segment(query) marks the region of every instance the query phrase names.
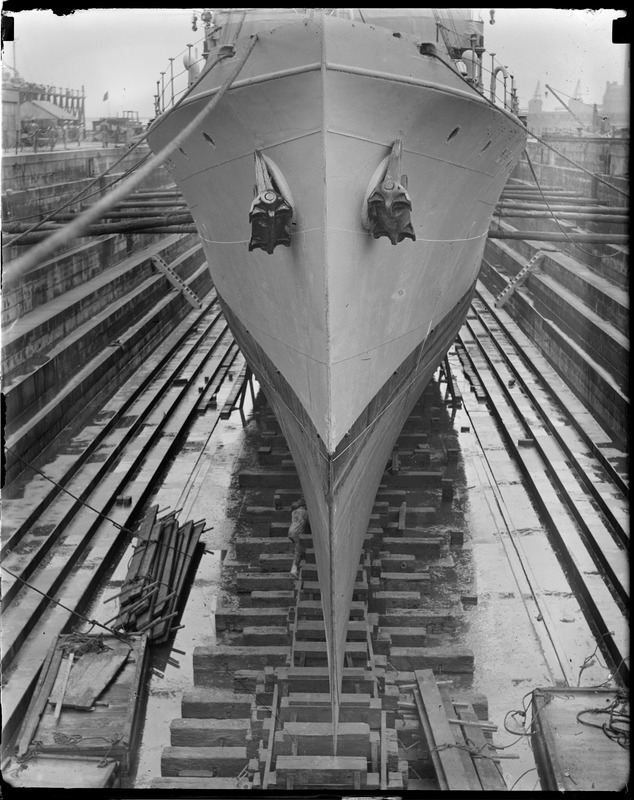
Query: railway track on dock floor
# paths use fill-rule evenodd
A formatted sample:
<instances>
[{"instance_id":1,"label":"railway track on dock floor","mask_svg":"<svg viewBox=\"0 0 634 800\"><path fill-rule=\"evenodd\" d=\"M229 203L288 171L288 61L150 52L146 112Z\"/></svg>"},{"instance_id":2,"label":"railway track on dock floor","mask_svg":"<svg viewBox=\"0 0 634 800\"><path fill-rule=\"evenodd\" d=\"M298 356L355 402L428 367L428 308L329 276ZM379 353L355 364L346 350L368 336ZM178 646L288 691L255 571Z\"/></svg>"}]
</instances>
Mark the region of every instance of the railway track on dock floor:
<instances>
[{"instance_id":1,"label":"railway track on dock floor","mask_svg":"<svg viewBox=\"0 0 634 800\"><path fill-rule=\"evenodd\" d=\"M623 455L615 450L609 438L595 423L506 314L495 309L492 296L482 288L475 298L472 310L460 334L458 352L476 393L487 401L548 525L549 531L562 564L583 604L589 621L597 632L601 648L623 680L628 681L629 545L627 483L622 467Z\"/></svg>"},{"instance_id":2,"label":"railway track on dock floor","mask_svg":"<svg viewBox=\"0 0 634 800\"><path fill-rule=\"evenodd\" d=\"M241 368L243 361L214 296L202 312L192 312L83 431L74 434L66 453L61 453L40 471L25 470L23 479L5 488L2 553L3 617L2 653L3 685L3 741L8 743L27 701L51 637L66 631L81 620L75 615L86 609L97 586L131 537L143 506L170 458L176 453L179 438L197 414L216 404L216 394L229 374Z\"/></svg>"}]
</instances>

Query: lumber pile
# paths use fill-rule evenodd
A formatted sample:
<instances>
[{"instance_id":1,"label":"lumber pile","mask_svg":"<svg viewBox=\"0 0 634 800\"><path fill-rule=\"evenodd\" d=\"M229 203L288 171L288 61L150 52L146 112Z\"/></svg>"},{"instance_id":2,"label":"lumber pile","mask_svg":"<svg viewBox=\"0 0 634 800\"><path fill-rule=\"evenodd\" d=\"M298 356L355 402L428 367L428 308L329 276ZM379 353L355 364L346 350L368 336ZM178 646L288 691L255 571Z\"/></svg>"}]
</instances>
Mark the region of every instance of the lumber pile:
<instances>
[{"instance_id":1,"label":"lumber pile","mask_svg":"<svg viewBox=\"0 0 634 800\"><path fill-rule=\"evenodd\" d=\"M110 621L115 629L122 628L128 632L147 633L149 640L158 644L166 642L175 626L183 595L187 585L187 577L206 521L188 521L180 525L173 511L158 519L158 506L152 506L141 524L136 545L121 592L108 600L119 598L119 613Z\"/></svg>"}]
</instances>

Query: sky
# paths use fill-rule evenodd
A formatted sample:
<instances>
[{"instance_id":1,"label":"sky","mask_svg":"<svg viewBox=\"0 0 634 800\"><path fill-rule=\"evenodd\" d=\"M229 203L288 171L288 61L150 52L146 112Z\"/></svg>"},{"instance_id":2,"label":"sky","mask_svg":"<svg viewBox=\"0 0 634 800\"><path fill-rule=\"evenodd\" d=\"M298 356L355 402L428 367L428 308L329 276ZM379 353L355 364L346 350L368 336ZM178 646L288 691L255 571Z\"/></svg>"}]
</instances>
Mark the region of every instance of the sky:
<instances>
[{"instance_id":1,"label":"sky","mask_svg":"<svg viewBox=\"0 0 634 800\"><path fill-rule=\"evenodd\" d=\"M125 110L136 110L144 120L153 117L153 99L162 70L169 77L171 56L174 73L182 72L182 57L188 46L200 40L201 28L195 34L191 28L192 9L161 8L157 9L90 9L59 17L49 10L15 12L15 44L4 44L3 63L15 67L25 80L73 89L86 88L86 115L89 119L107 115L118 115ZM626 13L617 9L529 9L505 8L495 9L495 25L489 25L489 9L476 9L485 21L485 66L490 67L490 53L515 76L521 108L525 108L539 81L545 110L561 108L552 94L545 95L545 85L549 84L566 99L574 94L579 80L581 100L601 104L607 80L624 83L625 67L629 62L629 47L611 42L612 20ZM107 91L108 101L102 100Z\"/></svg>"}]
</instances>

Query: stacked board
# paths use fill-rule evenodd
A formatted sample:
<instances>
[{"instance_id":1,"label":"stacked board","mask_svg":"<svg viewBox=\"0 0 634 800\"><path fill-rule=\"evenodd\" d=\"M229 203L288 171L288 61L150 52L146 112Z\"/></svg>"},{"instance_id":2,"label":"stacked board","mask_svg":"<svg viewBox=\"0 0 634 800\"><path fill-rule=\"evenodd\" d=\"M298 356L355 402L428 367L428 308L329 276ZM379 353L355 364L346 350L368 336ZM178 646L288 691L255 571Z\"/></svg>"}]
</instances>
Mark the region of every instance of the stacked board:
<instances>
[{"instance_id":1,"label":"stacked board","mask_svg":"<svg viewBox=\"0 0 634 800\"><path fill-rule=\"evenodd\" d=\"M158 519L158 506L152 506L139 528L137 541L119 599L119 614L111 621L114 628L122 628L129 632L146 633L151 641L159 644L167 641L182 607L181 601L187 585L187 579L206 521L188 521L181 526L172 511Z\"/></svg>"}]
</instances>

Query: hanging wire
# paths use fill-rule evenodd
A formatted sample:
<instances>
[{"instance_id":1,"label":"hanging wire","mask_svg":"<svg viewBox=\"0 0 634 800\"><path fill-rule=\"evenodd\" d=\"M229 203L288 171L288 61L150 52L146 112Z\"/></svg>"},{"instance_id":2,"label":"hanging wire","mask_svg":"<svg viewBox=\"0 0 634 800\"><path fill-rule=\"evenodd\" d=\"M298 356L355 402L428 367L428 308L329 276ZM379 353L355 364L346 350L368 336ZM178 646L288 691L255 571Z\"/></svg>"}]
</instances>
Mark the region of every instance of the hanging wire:
<instances>
[{"instance_id":1,"label":"hanging wire","mask_svg":"<svg viewBox=\"0 0 634 800\"><path fill-rule=\"evenodd\" d=\"M509 791L512 791L519 782L524 776L537 769L537 767L532 767L523 772L516 780L510 788Z\"/></svg>"},{"instance_id":2,"label":"hanging wire","mask_svg":"<svg viewBox=\"0 0 634 800\"><path fill-rule=\"evenodd\" d=\"M95 619L90 619L76 610L70 608L54 597L37 588L29 582L0 563L0 569L13 577L25 586L39 594L51 602L90 625L91 629L96 626L105 630L109 633L127 644L133 649L129 641L129 636L113 629Z\"/></svg>"},{"instance_id":3,"label":"hanging wire","mask_svg":"<svg viewBox=\"0 0 634 800\"><path fill-rule=\"evenodd\" d=\"M30 233L37 230L41 225L50 220L55 215L83 199L103 193L103 187L90 196L85 193L107 175L122 161L147 140L149 133L156 130L160 125L163 119L159 118L147 131L138 139L109 167L75 195L68 200L58 206L38 222L9 242L5 247L13 246ZM192 92L209 72L225 59L234 54L229 50L219 55L187 88L172 108L172 111L176 110ZM105 189L110 188L138 169L151 157L151 153L147 153L140 161L110 183Z\"/></svg>"},{"instance_id":4,"label":"hanging wire","mask_svg":"<svg viewBox=\"0 0 634 800\"><path fill-rule=\"evenodd\" d=\"M249 57L258 40L257 35L253 35L249 40L241 56L218 90L185 127L180 130L176 136L139 170L112 192L85 211L68 225L32 248L9 265L5 271L5 285L16 283L20 277L53 253L58 248L68 243L70 239L80 236L95 220L101 218L103 214L128 195L171 156L201 124L203 120L220 101L233 83ZM163 122L161 118L146 132L146 136ZM223 57L233 54L226 52Z\"/></svg>"},{"instance_id":5,"label":"hanging wire","mask_svg":"<svg viewBox=\"0 0 634 800\"><path fill-rule=\"evenodd\" d=\"M70 491L36 467L27 461L10 448L6 447L5 449L46 480L51 483L88 509L107 522L111 523L115 527L122 532L133 538L138 537L138 531L134 531L122 525L104 513L92 506ZM143 543L139 541L136 547L136 552L142 549L146 549L152 544L156 544L155 540L144 540ZM165 548L173 550L178 554L185 552L177 547L163 542L160 546ZM173 511L165 515L165 518L178 513ZM1 564L0 568L5 569Z\"/></svg>"},{"instance_id":6,"label":"hanging wire","mask_svg":"<svg viewBox=\"0 0 634 800\"><path fill-rule=\"evenodd\" d=\"M629 198L629 193L602 178L597 174L592 172L557 150L544 140L537 134L531 130L512 114L510 118L512 122L524 132L532 136L543 145L561 158L589 176L625 197ZM437 52L430 55L440 61L468 86L473 89L473 85L449 62L443 58ZM490 105L494 108L499 111L498 107L491 99L487 97L483 90L476 89L477 93ZM482 70L491 73L485 66Z\"/></svg>"},{"instance_id":7,"label":"hanging wire","mask_svg":"<svg viewBox=\"0 0 634 800\"><path fill-rule=\"evenodd\" d=\"M558 227L570 244L577 248L586 255L595 258L605 259L606 258L612 258L615 254L609 254L601 256L596 255L590 251L588 251L572 240L562 226L551 208L541 187L528 152L526 149L524 152L531 172L536 185L548 210Z\"/></svg>"}]
</instances>

